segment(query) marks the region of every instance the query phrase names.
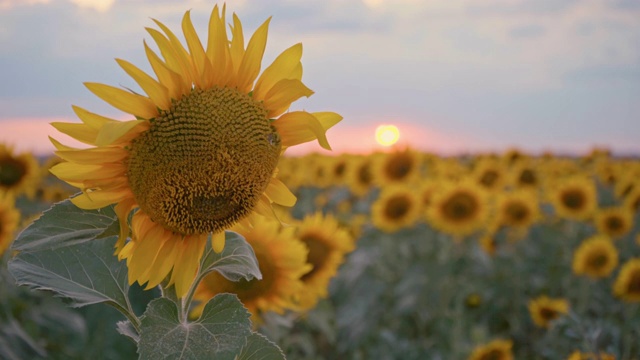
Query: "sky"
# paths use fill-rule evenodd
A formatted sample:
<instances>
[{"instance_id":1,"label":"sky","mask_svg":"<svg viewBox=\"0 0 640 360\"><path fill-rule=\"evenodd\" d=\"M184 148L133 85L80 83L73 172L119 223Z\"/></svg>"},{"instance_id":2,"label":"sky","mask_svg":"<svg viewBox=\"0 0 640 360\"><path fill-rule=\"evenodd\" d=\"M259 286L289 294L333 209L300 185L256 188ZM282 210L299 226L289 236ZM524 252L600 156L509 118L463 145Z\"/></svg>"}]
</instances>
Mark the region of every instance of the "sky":
<instances>
[{"instance_id":1,"label":"sky","mask_svg":"<svg viewBox=\"0 0 640 360\"><path fill-rule=\"evenodd\" d=\"M494 151L499 152L515 147L529 152L586 153L595 146L606 147L619 154L640 154L640 0L229 0L226 11L237 13L242 21L246 39L267 17L272 16L263 69L282 51L295 43L303 42L304 83L316 93L293 104L290 110L336 111L345 119L327 133L335 153L380 150L374 139L375 128L381 124L395 124L400 130L400 145L447 154ZM89 81L136 89L135 82L120 69L114 59L123 58L151 73L143 48L143 40L153 43L145 27L157 28L151 18L158 19L180 34L180 19L189 8L199 36L206 37L206 24L215 1L123 0L0 0L0 141L14 145L16 150L47 154L53 150L46 136L67 140L48 124L53 121L78 122L70 106L76 105L115 119L129 119L90 93L82 83ZM316 143L299 147L298 153L320 150Z\"/></svg>"}]
</instances>

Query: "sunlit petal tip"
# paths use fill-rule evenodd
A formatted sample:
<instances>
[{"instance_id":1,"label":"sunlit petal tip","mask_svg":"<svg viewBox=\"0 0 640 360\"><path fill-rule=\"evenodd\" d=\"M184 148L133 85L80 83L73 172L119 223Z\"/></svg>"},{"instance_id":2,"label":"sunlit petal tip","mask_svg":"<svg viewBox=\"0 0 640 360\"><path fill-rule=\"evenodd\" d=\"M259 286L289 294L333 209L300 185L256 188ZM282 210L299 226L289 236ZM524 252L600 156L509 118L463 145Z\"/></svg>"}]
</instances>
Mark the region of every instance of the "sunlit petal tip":
<instances>
[{"instance_id":1,"label":"sunlit petal tip","mask_svg":"<svg viewBox=\"0 0 640 360\"><path fill-rule=\"evenodd\" d=\"M296 196L290 191L286 185L276 178L272 178L265 191L270 200L278 204L285 206L290 207L294 206L297 200Z\"/></svg>"},{"instance_id":2,"label":"sunlit petal tip","mask_svg":"<svg viewBox=\"0 0 640 360\"><path fill-rule=\"evenodd\" d=\"M112 86L99 83L85 82L84 85L97 96L114 107L123 111L142 118L148 119L156 117L158 113L156 106L149 98L120 89Z\"/></svg>"}]
</instances>

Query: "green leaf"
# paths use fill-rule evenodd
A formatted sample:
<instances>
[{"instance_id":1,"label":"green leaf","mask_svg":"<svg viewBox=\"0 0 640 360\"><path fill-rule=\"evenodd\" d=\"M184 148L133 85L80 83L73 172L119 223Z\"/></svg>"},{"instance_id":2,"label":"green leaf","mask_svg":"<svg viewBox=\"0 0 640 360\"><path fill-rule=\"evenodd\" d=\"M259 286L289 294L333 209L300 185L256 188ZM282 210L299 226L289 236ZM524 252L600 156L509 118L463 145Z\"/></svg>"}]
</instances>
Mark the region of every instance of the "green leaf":
<instances>
[{"instance_id":1,"label":"green leaf","mask_svg":"<svg viewBox=\"0 0 640 360\"><path fill-rule=\"evenodd\" d=\"M262 335L254 332L247 339L247 344L242 349L236 360L285 360L285 357L280 348L275 344Z\"/></svg>"},{"instance_id":2,"label":"green leaf","mask_svg":"<svg viewBox=\"0 0 640 360\"><path fill-rule=\"evenodd\" d=\"M207 303L200 318L192 322L179 319L179 311L175 303L166 298L155 299L149 305L141 321L141 331L138 352L141 359L234 359L244 345L247 337L251 334L249 317L250 315L240 302L235 294L219 294Z\"/></svg>"},{"instance_id":3,"label":"green leaf","mask_svg":"<svg viewBox=\"0 0 640 360\"><path fill-rule=\"evenodd\" d=\"M227 230L224 250L220 253L215 253L211 246L211 241L208 241L201 261L200 272L201 277L215 270L221 273L223 276L232 281L237 281L244 278L248 281L254 278L258 279L262 279L262 275L259 269L257 260L253 249L241 235Z\"/></svg>"},{"instance_id":4,"label":"green leaf","mask_svg":"<svg viewBox=\"0 0 640 360\"><path fill-rule=\"evenodd\" d=\"M12 248L19 251L38 251L59 248L94 240L108 229L112 229L113 223L118 221L112 206L96 210L84 210L76 207L69 199L56 204L50 209L44 212L43 215L22 232L14 242ZM112 248L109 253L114 253Z\"/></svg>"},{"instance_id":5,"label":"green leaf","mask_svg":"<svg viewBox=\"0 0 640 360\"><path fill-rule=\"evenodd\" d=\"M128 309L127 295L129 287L125 262L119 262L113 254L116 237L112 236L104 239L96 240L98 236L112 231L117 219L112 207L95 210L82 210L67 200L55 205L18 236L12 247L19 252L8 264L9 270L18 285L24 285L36 289L53 291L58 296L69 298L72 306L77 307L102 302L106 302L122 309Z\"/></svg>"},{"instance_id":6,"label":"green leaf","mask_svg":"<svg viewBox=\"0 0 640 360\"><path fill-rule=\"evenodd\" d=\"M118 261L112 253L117 238L113 237L108 239L101 239L53 249L45 249L38 251L22 251L11 260L8 265L11 275L15 278L18 285L25 285L34 289L53 291L58 296L69 298L73 307L78 307L91 304L106 302L123 309L128 309L127 294L129 288L126 263Z\"/></svg>"}]
</instances>

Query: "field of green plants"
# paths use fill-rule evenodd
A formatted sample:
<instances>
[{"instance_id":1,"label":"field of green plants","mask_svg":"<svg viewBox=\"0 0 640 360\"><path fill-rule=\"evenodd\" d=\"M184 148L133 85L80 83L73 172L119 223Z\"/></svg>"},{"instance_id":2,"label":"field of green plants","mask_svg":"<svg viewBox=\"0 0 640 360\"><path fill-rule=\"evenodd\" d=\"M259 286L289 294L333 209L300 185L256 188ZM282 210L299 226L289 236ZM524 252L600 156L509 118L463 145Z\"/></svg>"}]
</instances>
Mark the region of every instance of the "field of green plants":
<instances>
[{"instance_id":1,"label":"field of green plants","mask_svg":"<svg viewBox=\"0 0 640 360\"><path fill-rule=\"evenodd\" d=\"M212 319L210 298L232 301L221 293L235 294L243 306L227 308L251 314L239 344L240 356L217 351L218 358L241 359L456 359L640 359L640 160L613 156L601 148L577 157L530 154L514 149L503 153L445 157L406 148L358 156L354 155L282 157L278 165L278 177L298 197L294 207L276 207L276 220L254 220L252 232L238 226L227 232L224 252L206 250L213 260L198 260L202 282L189 294L185 312L191 320L210 330L202 319ZM3 146L0 159L0 359L128 359L151 354L163 337L144 329L164 325L158 297L170 298L164 285L147 288L126 280L125 264L112 253L120 229L111 208L80 211L68 199L77 191L48 174L57 158L38 159ZM98 262L110 263L110 277L123 285L121 302L96 266ZM246 251L248 262L236 267L214 265L232 258L231 250ZM257 266L262 277L245 275ZM219 332L228 335L241 328L225 328ZM195 353L174 358L199 358Z\"/></svg>"}]
</instances>

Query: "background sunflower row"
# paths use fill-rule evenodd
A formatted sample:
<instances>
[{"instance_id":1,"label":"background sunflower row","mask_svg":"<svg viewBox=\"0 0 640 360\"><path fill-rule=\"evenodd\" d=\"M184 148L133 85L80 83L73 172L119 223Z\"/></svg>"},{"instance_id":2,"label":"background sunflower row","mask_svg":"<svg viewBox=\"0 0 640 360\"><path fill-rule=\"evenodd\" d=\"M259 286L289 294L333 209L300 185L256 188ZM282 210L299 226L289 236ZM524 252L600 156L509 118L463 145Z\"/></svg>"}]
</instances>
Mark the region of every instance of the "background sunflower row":
<instances>
[{"instance_id":1,"label":"background sunflower row","mask_svg":"<svg viewBox=\"0 0 640 360\"><path fill-rule=\"evenodd\" d=\"M409 149L397 149L391 152L359 155L284 157L278 166L279 176L299 197L294 209L278 209L278 216L286 226L265 222L259 236L246 236L256 252L265 279L261 282L235 284L217 279L206 280L197 295L203 301L219 292L236 292L253 315L252 322L292 358L406 358L479 359L488 358L577 359L596 354L617 359L633 359L640 356L638 341L640 330L640 276L638 210L640 203L640 162L634 158L617 158L600 149L582 157L532 156L516 150L495 154L442 157ZM51 313L51 307L65 308L55 300L16 289L5 272L8 254L4 254L2 286L6 290L0 333L8 340L18 326L25 333L21 336L55 349L68 358L84 355L100 341L116 358L131 350L116 333L94 336L98 326L110 328L119 315L89 308L71 317L75 321L54 329L35 313ZM74 191L47 174L56 159L39 159L0 146L0 250L5 251L16 234L51 204L69 197ZM139 290L140 306L154 296ZM107 323L93 324L90 319L102 319ZM84 334L68 342L75 331Z\"/></svg>"}]
</instances>

